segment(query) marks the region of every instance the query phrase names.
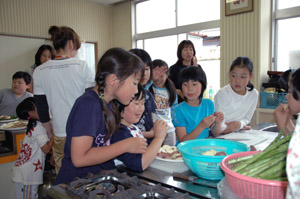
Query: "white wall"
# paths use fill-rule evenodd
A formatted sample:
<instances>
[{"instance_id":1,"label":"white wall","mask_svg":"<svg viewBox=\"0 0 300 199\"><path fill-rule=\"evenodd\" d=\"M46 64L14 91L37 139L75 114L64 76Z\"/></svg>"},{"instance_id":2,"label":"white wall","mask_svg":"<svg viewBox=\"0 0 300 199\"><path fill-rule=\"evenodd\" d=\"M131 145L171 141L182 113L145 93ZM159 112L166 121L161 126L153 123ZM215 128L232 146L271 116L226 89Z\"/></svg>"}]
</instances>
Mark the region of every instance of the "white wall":
<instances>
[{"instance_id":1,"label":"white wall","mask_svg":"<svg viewBox=\"0 0 300 199\"><path fill-rule=\"evenodd\" d=\"M14 185L11 179L12 179L12 169L14 162L12 162L8 163L0 164L1 177L0 180L0 198L3 199L13 199L14 197Z\"/></svg>"},{"instance_id":2,"label":"white wall","mask_svg":"<svg viewBox=\"0 0 300 199\"><path fill-rule=\"evenodd\" d=\"M24 71L28 67L32 66L35 63L34 58L37 50L41 45L45 43L45 39L36 39L20 37L4 36L0 36L0 89L7 88L11 88L12 78L13 74L18 71Z\"/></svg>"}]
</instances>

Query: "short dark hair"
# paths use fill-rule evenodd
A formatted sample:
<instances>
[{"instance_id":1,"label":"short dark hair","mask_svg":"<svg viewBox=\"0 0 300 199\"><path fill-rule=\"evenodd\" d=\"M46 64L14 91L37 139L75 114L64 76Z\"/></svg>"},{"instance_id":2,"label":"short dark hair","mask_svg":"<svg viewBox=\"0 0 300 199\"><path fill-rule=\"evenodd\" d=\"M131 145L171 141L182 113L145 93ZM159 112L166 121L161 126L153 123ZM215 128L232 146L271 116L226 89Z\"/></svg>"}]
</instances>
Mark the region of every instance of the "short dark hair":
<instances>
[{"instance_id":1,"label":"short dark hair","mask_svg":"<svg viewBox=\"0 0 300 199\"><path fill-rule=\"evenodd\" d=\"M177 54L178 59L177 64L183 64L182 51L186 46L191 46L193 49L194 54L192 55L194 56L196 55L196 51L193 43L189 40L182 40L184 41L180 41L182 42L178 45ZM193 66L193 63L192 64Z\"/></svg>"},{"instance_id":2,"label":"short dark hair","mask_svg":"<svg viewBox=\"0 0 300 199\"><path fill-rule=\"evenodd\" d=\"M148 82L152 80L152 60L150 56L145 50L136 48L134 49L128 50L132 53L139 57L142 61L142 62L150 67L150 77Z\"/></svg>"},{"instance_id":3,"label":"short dark hair","mask_svg":"<svg viewBox=\"0 0 300 199\"><path fill-rule=\"evenodd\" d=\"M41 63L40 58L42 54L45 50L49 50L51 54L51 58L54 59L55 55L55 52L53 48L49 45L41 45L38 50L36 54L35 55L35 65L37 66L41 65Z\"/></svg>"},{"instance_id":4,"label":"short dark hair","mask_svg":"<svg viewBox=\"0 0 300 199\"><path fill-rule=\"evenodd\" d=\"M27 135L29 131L36 126L37 122L35 119L31 118L30 117L28 112L36 109L35 105L35 101L33 97L29 97L25 99L20 103L18 105L16 108L16 112L18 117L19 118L23 120L29 120L27 125L27 129L26 133Z\"/></svg>"},{"instance_id":5,"label":"short dark hair","mask_svg":"<svg viewBox=\"0 0 300 199\"><path fill-rule=\"evenodd\" d=\"M253 72L253 63L251 59L247 57L238 57L232 62L229 72L231 72L235 67L242 68L247 68L250 74L250 76ZM254 88L253 84L249 81L247 86L249 89L249 91L252 91Z\"/></svg>"},{"instance_id":6,"label":"short dark hair","mask_svg":"<svg viewBox=\"0 0 300 199\"><path fill-rule=\"evenodd\" d=\"M184 68L179 74L178 82L181 90L182 90L182 84L191 80L192 81L196 81L200 82L202 86L201 91L201 93L199 97L200 101L203 97L203 94L207 86L207 83L206 74L202 68L200 67L194 66L191 66Z\"/></svg>"},{"instance_id":7,"label":"short dark hair","mask_svg":"<svg viewBox=\"0 0 300 199\"><path fill-rule=\"evenodd\" d=\"M293 96L296 100L300 100L300 95L299 97L300 91L300 68L296 70L292 75L291 82L293 86L292 94Z\"/></svg>"},{"instance_id":8,"label":"short dark hair","mask_svg":"<svg viewBox=\"0 0 300 199\"><path fill-rule=\"evenodd\" d=\"M26 85L30 84L32 79L30 74L26 72L20 71L16 72L12 77L12 80L16 79L20 79L20 78L24 79L24 80L26 84Z\"/></svg>"}]
</instances>

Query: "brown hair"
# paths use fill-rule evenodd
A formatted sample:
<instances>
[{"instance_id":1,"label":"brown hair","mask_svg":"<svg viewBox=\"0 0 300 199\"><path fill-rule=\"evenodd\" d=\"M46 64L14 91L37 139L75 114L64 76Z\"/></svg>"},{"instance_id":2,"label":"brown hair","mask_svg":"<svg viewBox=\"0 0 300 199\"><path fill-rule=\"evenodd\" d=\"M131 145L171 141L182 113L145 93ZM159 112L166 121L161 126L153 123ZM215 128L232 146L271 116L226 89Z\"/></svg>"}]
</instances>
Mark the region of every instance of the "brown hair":
<instances>
[{"instance_id":1,"label":"brown hair","mask_svg":"<svg viewBox=\"0 0 300 199\"><path fill-rule=\"evenodd\" d=\"M51 36L51 40L56 51L60 50L58 49L63 49L65 48L68 41L70 40L74 43L74 47L77 51L80 48L81 44L80 38L79 37L75 31L72 28L64 26L59 27L55 26L51 26L48 31L48 32Z\"/></svg>"}]
</instances>

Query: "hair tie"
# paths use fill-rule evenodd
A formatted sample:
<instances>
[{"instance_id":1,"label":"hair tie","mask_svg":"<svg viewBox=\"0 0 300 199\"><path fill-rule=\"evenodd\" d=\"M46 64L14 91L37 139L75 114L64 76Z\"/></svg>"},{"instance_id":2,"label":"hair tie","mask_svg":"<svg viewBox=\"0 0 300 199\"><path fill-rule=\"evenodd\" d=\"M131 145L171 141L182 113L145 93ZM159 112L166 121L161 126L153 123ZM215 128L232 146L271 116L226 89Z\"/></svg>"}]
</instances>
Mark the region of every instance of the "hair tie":
<instances>
[{"instance_id":1,"label":"hair tie","mask_svg":"<svg viewBox=\"0 0 300 199\"><path fill-rule=\"evenodd\" d=\"M27 120L31 119L30 115L27 119Z\"/></svg>"},{"instance_id":2,"label":"hair tie","mask_svg":"<svg viewBox=\"0 0 300 199\"><path fill-rule=\"evenodd\" d=\"M99 93L99 97L102 101L104 98L104 94L102 92L100 95Z\"/></svg>"}]
</instances>

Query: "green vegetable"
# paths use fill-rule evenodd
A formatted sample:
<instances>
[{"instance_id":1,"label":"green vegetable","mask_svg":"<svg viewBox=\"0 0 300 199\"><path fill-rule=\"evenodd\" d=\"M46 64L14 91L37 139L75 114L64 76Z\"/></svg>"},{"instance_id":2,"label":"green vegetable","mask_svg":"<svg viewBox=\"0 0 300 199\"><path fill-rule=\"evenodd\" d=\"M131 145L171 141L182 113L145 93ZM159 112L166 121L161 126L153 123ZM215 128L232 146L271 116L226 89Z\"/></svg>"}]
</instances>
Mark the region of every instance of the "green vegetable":
<instances>
[{"instance_id":1,"label":"green vegetable","mask_svg":"<svg viewBox=\"0 0 300 199\"><path fill-rule=\"evenodd\" d=\"M286 165L286 160L287 152L292 133L291 133L283 137L284 128L270 145L265 149L261 152L253 155L242 157L231 160L227 164L234 164L232 170L236 172L246 176L264 179L271 180L286 180L286 173L285 169Z\"/></svg>"},{"instance_id":2,"label":"green vegetable","mask_svg":"<svg viewBox=\"0 0 300 199\"><path fill-rule=\"evenodd\" d=\"M245 175L250 177L254 177L258 174L259 174L264 171L267 170L273 166L279 163L280 162L285 161L286 155L285 153L285 155L278 159L274 159L265 163L259 167L256 167L254 171L252 170L253 171L248 171Z\"/></svg>"},{"instance_id":3,"label":"green vegetable","mask_svg":"<svg viewBox=\"0 0 300 199\"><path fill-rule=\"evenodd\" d=\"M282 161L277 164L273 166L267 170L253 177L255 177L265 179L271 180L281 177L285 177L286 175L285 167L286 165L286 161Z\"/></svg>"},{"instance_id":4,"label":"green vegetable","mask_svg":"<svg viewBox=\"0 0 300 199\"><path fill-rule=\"evenodd\" d=\"M286 143L287 143L287 147L285 146L286 147L282 147L287 150L289 140L290 140L292 134L289 134L280 139L276 142L272 142L266 149L259 153L254 155L253 156L252 158L242 162L236 166L232 169L233 171L238 172L249 165L250 164L256 161L262 157L264 156L266 157L270 157L270 154L268 155L266 154L270 153L271 153L273 156L275 152L272 151L274 150L278 150L278 147L282 149L280 146Z\"/></svg>"},{"instance_id":5,"label":"green vegetable","mask_svg":"<svg viewBox=\"0 0 300 199\"><path fill-rule=\"evenodd\" d=\"M281 158L283 154L282 153L275 155L275 156L263 159L259 161L254 162L245 168L238 172L241 174L245 175L246 172L256 168L258 168L262 165L270 161L273 161L275 159Z\"/></svg>"}]
</instances>

